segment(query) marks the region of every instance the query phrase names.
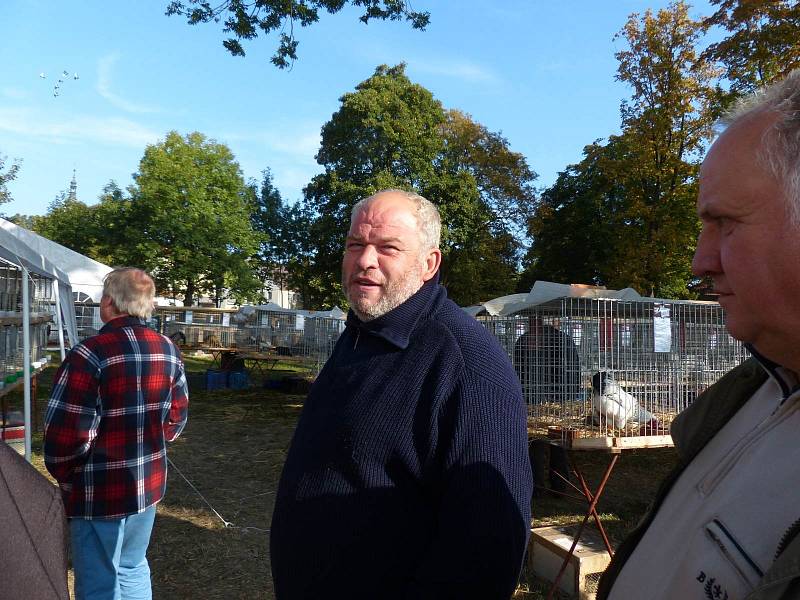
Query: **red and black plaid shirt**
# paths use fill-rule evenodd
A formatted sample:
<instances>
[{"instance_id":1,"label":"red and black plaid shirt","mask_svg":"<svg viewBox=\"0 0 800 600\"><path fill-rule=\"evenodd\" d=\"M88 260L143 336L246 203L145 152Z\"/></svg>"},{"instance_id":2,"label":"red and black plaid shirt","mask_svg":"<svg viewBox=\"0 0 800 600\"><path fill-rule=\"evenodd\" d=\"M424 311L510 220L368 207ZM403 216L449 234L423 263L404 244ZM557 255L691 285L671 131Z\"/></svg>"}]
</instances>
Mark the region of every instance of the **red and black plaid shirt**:
<instances>
[{"instance_id":1,"label":"red and black plaid shirt","mask_svg":"<svg viewBox=\"0 0 800 600\"><path fill-rule=\"evenodd\" d=\"M62 488L68 517L97 518L120 517L141 512L162 499L166 485L166 441L172 441L180 434L188 418L188 393L184 369L179 350L168 338L147 328L139 318L124 316L109 321L99 333L72 348L56 374L45 420L44 450L46 467Z\"/></svg>"}]
</instances>

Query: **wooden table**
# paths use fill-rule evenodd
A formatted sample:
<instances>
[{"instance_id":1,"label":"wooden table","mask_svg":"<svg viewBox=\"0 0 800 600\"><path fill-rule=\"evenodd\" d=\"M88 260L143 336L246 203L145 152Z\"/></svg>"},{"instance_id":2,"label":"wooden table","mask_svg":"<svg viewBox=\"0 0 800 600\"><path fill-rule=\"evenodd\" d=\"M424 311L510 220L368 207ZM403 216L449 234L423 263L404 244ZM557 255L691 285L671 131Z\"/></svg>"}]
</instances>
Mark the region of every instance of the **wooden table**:
<instances>
[{"instance_id":1,"label":"wooden table","mask_svg":"<svg viewBox=\"0 0 800 600\"><path fill-rule=\"evenodd\" d=\"M273 370L278 363L295 363L302 366L306 361L306 357L280 355L273 351L262 352L229 348L216 347L204 349L212 354L214 365L219 368L223 368L223 365L237 359L241 359L249 375L254 375L256 372L263 377L268 376L269 372Z\"/></svg>"}]
</instances>

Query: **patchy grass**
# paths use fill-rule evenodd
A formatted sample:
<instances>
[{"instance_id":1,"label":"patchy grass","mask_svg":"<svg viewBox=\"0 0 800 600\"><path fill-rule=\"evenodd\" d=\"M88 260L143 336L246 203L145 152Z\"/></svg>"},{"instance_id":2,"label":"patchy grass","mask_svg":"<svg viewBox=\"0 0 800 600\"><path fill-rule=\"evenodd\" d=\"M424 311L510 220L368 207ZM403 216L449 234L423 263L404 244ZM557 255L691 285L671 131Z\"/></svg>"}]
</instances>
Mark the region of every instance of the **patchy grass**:
<instances>
[{"instance_id":1,"label":"patchy grass","mask_svg":"<svg viewBox=\"0 0 800 600\"><path fill-rule=\"evenodd\" d=\"M204 373L211 363L207 358L186 356L190 390L190 412L188 425L180 438L169 447L170 466L167 493L160 504L148 554L152 575L154 598L199 599L274 599L270 570L268 534L278 480L304 397L285 394L254 385L244 390L205 390ZM597 509L612 540L618 541L632 528L645 511L660 480L675 462L675 452L669 448L626 452L621 456ZM534 526L580 523L587 504L545 494L533 500ZM601 453L583 452L573 454L572 460L583 471L591 488L595 489L610 456ZM547 597L548 585L524 572L515 600L542 600ZM49 368L39 378L37 413L41 424L55 368ZM34 465L45 474L41 451L41 429L33 435ZM268 376L279 377L295 370L296 365L278 365ZM9 402L13 408L21 405L21 395L12 394ZM230 527L211 511L212 505Z\"/></svg>"}]
</instances>

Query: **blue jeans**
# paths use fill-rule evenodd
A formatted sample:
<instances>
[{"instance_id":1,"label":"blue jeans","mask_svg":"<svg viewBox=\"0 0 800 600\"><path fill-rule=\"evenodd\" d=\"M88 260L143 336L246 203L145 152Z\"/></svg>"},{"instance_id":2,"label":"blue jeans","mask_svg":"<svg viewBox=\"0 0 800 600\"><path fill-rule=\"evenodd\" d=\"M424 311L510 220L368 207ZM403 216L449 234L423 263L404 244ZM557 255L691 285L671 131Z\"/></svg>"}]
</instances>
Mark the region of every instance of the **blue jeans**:
<instances>
[{"instance_id":1,"label":"blue jeans","mask_svg":"<svg viewBox=\"0 0 800 600\"><path fill-rule=\"evenodd\" d=\"M149 567L146 554L156 512L155 504L142 513L114 519L94 519L70 518L72 560L75 576L75 600L151 600L152 596Z\"/></svg>"}]
</instances>

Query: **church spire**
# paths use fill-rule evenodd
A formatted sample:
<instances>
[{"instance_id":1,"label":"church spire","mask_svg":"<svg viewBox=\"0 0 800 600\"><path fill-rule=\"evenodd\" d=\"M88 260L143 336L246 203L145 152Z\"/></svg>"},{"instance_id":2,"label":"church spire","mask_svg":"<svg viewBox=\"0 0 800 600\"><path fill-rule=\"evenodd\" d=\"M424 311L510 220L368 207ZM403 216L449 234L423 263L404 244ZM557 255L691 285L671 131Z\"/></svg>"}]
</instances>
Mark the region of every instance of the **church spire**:
<instances>
[{"instance_id":1,"label":"church spire","mask_svg":"<svg viewBox=\"0 0 800 600\"><path fill-rule=\"evenodd\" d=\"M77 190L76 171L77 170L73 169L73 175L70 184L68 198L70 200L77 200Z\"/></svg>"}]
</instances>

